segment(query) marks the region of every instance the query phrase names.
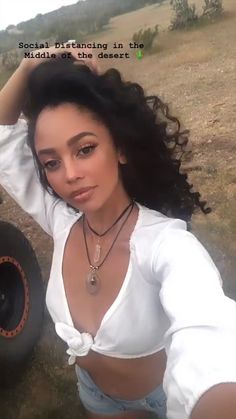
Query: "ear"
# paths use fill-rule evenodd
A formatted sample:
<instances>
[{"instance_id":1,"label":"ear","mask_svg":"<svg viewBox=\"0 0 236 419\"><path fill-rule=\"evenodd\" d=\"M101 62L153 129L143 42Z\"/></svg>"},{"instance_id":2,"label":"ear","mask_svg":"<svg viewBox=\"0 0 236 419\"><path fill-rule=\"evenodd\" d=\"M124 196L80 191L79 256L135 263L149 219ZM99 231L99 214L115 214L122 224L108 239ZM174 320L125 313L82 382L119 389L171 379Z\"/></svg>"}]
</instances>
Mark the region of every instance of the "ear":
<instances>
[{"instance_id":1,"label":"ear","mask_svg":"<svg viewBox=\"0 0 236 419\"><path fill-rule=\"evenodd\" d=\"M127 159L125 155L121 152L119 152L118 155L118 160L120 164L125 164L127 163Z\"/></svg>"}]
</instances>

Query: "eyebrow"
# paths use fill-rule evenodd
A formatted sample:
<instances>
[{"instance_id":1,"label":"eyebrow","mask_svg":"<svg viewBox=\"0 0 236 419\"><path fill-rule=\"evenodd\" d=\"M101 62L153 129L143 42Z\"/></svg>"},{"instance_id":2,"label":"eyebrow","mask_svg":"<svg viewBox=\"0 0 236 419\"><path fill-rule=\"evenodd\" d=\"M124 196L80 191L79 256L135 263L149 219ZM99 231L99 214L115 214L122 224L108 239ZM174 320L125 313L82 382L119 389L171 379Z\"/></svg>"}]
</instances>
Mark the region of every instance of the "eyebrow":
<instances>
[{"instance_id":1,"label":"eyebrow","mask_svg":"<svg viewBox=\"0 0 236 419\"><path fill-rule=\"evenodd\" d=\"M66 143L69 147L71 147L80 140L84 137L88 135L97 137L96 136L94 133L90 132L82 132L78 134L77 134L69 139ZM55 154L56 152L57 151L53 148L49 148L45 149L42 149L38 151L38 156L43 155L51 154Z\"/></svg>"}]
</instances>

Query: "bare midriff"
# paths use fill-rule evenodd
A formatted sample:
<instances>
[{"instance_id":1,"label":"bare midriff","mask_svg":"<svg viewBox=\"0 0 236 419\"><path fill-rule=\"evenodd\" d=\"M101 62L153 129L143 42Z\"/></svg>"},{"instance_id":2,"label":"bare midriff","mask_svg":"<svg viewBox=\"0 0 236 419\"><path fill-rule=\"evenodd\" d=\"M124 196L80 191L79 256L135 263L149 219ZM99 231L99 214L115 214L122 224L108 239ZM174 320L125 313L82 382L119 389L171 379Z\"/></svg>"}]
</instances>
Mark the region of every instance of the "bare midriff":
<instances>
[{"instance_id":1,"label":"bare midriff","mask_svg":"<svg viewBox=\"0 0 236 419\"><path fill-rule=\"evenodd\" d=\"M76 361L79 366L87 371L97 386L106 394L119 399L130 400L134 400L142 398L152 391L162 383L166 365L166 355L164 349L154 354L141 358L123 359L110 357L99 354L91 350L86 357L77 357Z\"/></svg>"}]
</instances>

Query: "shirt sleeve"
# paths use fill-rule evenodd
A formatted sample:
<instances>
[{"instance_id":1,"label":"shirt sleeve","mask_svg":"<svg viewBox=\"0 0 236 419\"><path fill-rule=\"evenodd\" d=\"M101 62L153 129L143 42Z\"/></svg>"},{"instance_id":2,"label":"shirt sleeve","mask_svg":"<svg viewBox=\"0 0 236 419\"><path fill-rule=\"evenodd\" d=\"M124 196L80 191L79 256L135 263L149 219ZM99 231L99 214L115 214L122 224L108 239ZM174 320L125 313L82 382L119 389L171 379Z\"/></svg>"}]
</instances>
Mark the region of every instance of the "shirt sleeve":
<instances>
[{"instance_id":1,"label":"shirt sleeve","mask_svg":"<svg viewBox=\"0 0 236 419\"><path fill-rule=\"evenodd\" d=\"M27 122L20 118L17 123L13 125L4 125L0 126L0 184L19 205L25 211L32 216L35 220L49 235L53 236L55 216L55 212L60 210L65 203L61 200L49 194L42 186L39 180L34 163L31 151L26 142L27 134Z\"/></svg>"},{"instance_id":2,"label":"shirt sleeve","mask_svg":"<svg viewBox=\"0 0 236 419\"><path fill-rule=\"evenodd\" d=\"M167 413L168 419L188 419L194 406L203 393L218 383L236 382L236 302L225 295L222 288L222 281L220 275L209 254L193 234L179 228L179 224L173 223L154 250L153 257L153 267L156 278L160 281L160 301L169 320L169 326L165 334L165 345L167 356L167 367L165 372L163 385L167 396Z\"/></svg>"}]
</instances>

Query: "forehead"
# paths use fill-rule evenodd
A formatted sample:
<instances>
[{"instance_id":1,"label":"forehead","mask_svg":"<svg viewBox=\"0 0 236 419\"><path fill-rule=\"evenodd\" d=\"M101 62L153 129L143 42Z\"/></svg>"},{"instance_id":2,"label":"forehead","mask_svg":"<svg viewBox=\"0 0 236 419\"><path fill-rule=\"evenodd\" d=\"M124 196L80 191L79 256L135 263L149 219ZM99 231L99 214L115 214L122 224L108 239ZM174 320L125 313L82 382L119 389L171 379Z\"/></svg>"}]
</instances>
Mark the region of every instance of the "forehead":
<instances>
[{"instance_id":1,"label":"forehead","mask_svg":"<svg viewBox=\"0 0 236 419\"><path fill-rule=\"evenodd\" d=\"M55 107L48 107L43 109L39 115L36 123L35 134L35 144L36 150L44 146L55 145L55 141L58 145L62 141L64 141L83 131L88 131L92 132L98 136L102 136L106 135L109 136L108 130L95 114L84 108L78 108L77 105L66 103L67 104L62 104Z\"/></svg>"}]
</instances>

